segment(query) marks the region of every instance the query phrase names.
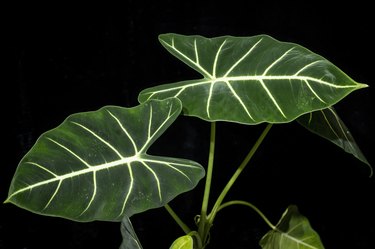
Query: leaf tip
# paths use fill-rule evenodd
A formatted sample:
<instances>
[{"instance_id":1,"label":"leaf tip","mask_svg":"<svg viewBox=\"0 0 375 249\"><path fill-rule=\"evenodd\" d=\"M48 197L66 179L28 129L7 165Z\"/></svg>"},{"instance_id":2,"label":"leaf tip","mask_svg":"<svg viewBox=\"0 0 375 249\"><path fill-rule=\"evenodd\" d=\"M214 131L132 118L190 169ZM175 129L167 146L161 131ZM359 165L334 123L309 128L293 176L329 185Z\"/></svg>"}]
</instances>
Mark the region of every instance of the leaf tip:
<instances>
[{"instance_id":1,"label":"leaf tip","mask_svg":"<svg viewBox=\"0 0 375 249\"><path fill-rule=\"evenodd\" d=\"M3 200L3 204L6 204L11 203L11 202L9 198L7 198L4 202Z\"/></svg>"},{"instance_id":2,"label":"leaf tip","mask_svg":"<svg viewBox=\"0 0 375 249\"><path fill-rule=\"evenodd\" d=\"M158 37L159 42L163 44L164 43L166 43L166 37L173 35L172 33L166 33L162 34L159 34Z\"/></svg>"},{"instance_id":3,"label":"leaf tip","mask_svg":"<svg viewBox=\"0 0 375 249\"><path fill-rule=\"evenodd\" d=\"M358 83L358 87L361 88L365 88L369 87L369 85L362 83Z\"/></svg>"},{"instance_id":4,"label":"leaf tip","mask_svg":"<svg viewBox=\"0 0 375 249\"><path fill-rule=\"evenodd\" d=\"M374 177L373 176L373 168L369 163L368 165L370 169L369 179L370 178Z\"/></svg>"}]
</instances>

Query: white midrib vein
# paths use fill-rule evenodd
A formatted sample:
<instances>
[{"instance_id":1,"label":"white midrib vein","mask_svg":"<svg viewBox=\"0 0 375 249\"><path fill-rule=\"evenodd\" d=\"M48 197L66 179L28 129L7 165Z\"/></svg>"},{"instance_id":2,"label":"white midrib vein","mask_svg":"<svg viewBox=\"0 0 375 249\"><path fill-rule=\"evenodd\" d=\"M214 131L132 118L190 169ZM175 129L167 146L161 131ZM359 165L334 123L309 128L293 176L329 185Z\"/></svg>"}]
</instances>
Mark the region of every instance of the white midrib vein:
<instances>
[{"instance_id":1,"label":"white midrib vein","mask_svg":"<svg viewBox=\"0 0 375 249\"><path fill-rule=\"evenodd\" d=\"M165 92L169 92L179 90L174 97L178 97L185 89L192 87L200 86L205 85L210 85L208 97L206 110L208 117L210 117L209 110L209 105L212 95L213 89L215 84L219 82L225 82L227 86L232 85L231 82L250 81L258 82L266 92L269 97L274 104L283 116L285 116L282 110L267 87L265 82L280 80L294 80L299 81L305 83L308 88L317 99L323 103L326 103L313 89L310 84L314 82L320 84L325 85L332 88L340 89L355 88L359 87L356 85L336 85L324 80L315 78L314 77L297 75L260 75L238 76L232 76L213 78L215 77L209 78L210 79L205 78L201 80L193 80L193 83L185 84L181 86L171 87L167 89L157 90L149 94L148 99L151 99L155 94L159 94ZM246 111L247 115L252 119L251 115L244 104L241 99L235 91L233 87L229 87L230 90Z\"/></svg>"},{"instance_id":2,"label":"white midrib vein","mask_svg":"<svg viewBox=\"0 0 375 249\"><path fill-rule=\"evenodd\" d=\"M336 85L326 81L312 77L308 76L292 75L249 75L247 76L235 76L211 78L204 78L200 80L194 80L193 79L194 83L185 84L180 86L170 87L167 89L158 90L150 93L149 100L154 94L173 91L201 85L207 85L219 82L226 82L249 81L254 81L258 82L262 81L279 80L294 80L303 81L314 82L334 88L340 89L351 88L358 88L358 85Z\"/></svg>"},{"instance_id":3,"label":"white midrib vein","mask_svg":"<svg viewBox=\"0 0 375 249\"><path fill-rule=\"evenodd\" d=\"M147 161L138 155L134 156L128 157L120 159L115 161L109 162L102 164L93 166L69 173L67 173L62 175L58 175L52 172L46 168L39 164L34 162L25 162L26 164L30 164L36 166L53 175L53 178L47 180L41 181L36 183L20 189L12 194L8 199L9 199L18 194L25 191L30 190L37 187L49 184L55 182L59 181L63 181L67 179L76 177L78 176L109 169L115 167L123 165L128 165L133 162L140 161Z\"/></svg>"},{"instance_id":4,"label":"white midrib vein","mask_svg":"<svg viewBox=\"0 0 375 249\"><path fill-rule=\"evenodd\" d=\"M147 159L143 158L139 155L133 155L135 156L128 157L98 165L93 166L83 169L69 173L61 175L57 175L41 165L34 162L25 162L26 164L30 164L40 168L54 176L52 178L47 180L41 181L36 183L20 189L8 197L10 200L13 196L40 186L46 185L55 182L61 182L67 179L76 177L82 175L93 173L103 170L108 170L112 168L124 165L129 165L135 162L140 162L150 170L150 168L146 163L156 163L163 164L171 168L180 173L186 177L190 180L184 173L171 165L172 164L177 166L194 168L194 166L186 164L174 163L168 163L165 161L161 161L153 159ZM153 171L151 171L153 173L154 177L155 175Z\"/></svg>"},{"instance_id":5,"label":"white midrib vein","mask_svg":"<svg viewBox=\"0 0 375 249\"><path fill-rule=\"evenodd\" d=\"M305 242L304 241L292 236L287 233L281 231L277 229L277 231L281 233L281 236L286 238L286 239L294 241L295 243L303 245L309 248L315 249L319 249L318 248L309 244ZM312 237L308 237L306 238L305 239L305 240L310 238ZM280 245L282 242L282 240L280 240Z\"/></svg>"},{"instance_id":6,"label":"white midrib vein","mask_svg":"<svg viewBox=\"0 0 375 249\"><path fill-rule=\"evenodd\" d=\"M302 240L295 237L289 234L298 226L298 225L293 228L290 228L288 232L284 232L278 228L276 227L273 228L274 232L279 233L281 236L281 238L287 238L285 239L290 240L294 241L298 245L303 245L309 248L315 249L319 249L317 247L313 246L312 245L307 243ZM280 238L279 243L279 247L281 248L283 247L282 244L283 241ZM310 237L305 237L304 240L306 240L314 237L312 236L308 236Z\"/></svg>"}]
</instances>

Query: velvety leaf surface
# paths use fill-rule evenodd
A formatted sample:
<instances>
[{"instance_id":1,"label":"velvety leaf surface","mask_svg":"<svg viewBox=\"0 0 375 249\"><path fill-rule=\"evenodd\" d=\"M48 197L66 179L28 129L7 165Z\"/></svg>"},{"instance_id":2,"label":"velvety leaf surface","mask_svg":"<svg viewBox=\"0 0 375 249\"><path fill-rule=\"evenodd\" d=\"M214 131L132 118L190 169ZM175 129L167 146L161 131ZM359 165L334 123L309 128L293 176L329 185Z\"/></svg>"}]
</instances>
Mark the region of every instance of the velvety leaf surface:
<instances>
[{"instance_id":1,"label":"velvety leaf surface","mask_svg":"<svg viewBox=\"0 0 375 249\"><path fill-rule=\"evenodd\" d=\"M324 249L323 245L318 234L313 230L307 218L300 214L296 206L290 206L283 215L281 219L274 229L270 231L261 239L260 244L263 249Z\"/></svg>"},{"instance_id":2,"label":"velvety leaf surface","mask_svg":"<svg viewBox=\"0 0 375 249\"><path fill-rule=\"evenodd\" d=\"M174 121L181 112L181 103L176 97L160 101L150 101L133 108L125 108L113 106L104 107L97 111L74 114L68 117L60 126L41 135L36 143L20 162L11 184L7 201L29 210L41 214L66 218L79 221L103 220L112 221L120 221L124 215L129 216L153 208L161 207L179 194L192 189L204 175L204 169L197 163L189 160L148 155L147 150L153 143Z\"/></svg>"},{"instance_id":3,"label":"velvety leaf surface","mask_svg":"<svg viewBox=\"0 0 375 249\"><path fill-rule=\"evenodd\" d=\"M149 99L162 99L170 97L177 97L183 102L183 111L185 115L196 116L208 121L228 121L249 124L255 124L263 122L277 123L288 122L303 114L328 107L336 103L354 90L365 87L366 85L355 82L333 64L324 58L297 44L278 41L267 35L262 35L250 37L239 37L225 36L213 38L208 38L200 36L187 36L175 34L162 34L159 38L162 45L173 55L201 74L203 78L162 85L146 89L141 92L138 99L143 102Z\"/></svg>"}]
</instances>

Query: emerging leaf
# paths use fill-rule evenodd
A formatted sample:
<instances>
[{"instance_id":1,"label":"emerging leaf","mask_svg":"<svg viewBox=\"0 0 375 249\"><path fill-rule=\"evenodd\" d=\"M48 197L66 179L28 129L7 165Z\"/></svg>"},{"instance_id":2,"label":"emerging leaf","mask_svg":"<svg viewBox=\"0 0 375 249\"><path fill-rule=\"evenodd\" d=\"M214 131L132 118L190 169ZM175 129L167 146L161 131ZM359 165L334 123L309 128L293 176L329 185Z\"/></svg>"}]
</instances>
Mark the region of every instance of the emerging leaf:
<instances>
[{"instance_id":1,"label":"emerging leaf","mask_svg":"<svg viewBox=\"0 0 375 249\"><path fill-rule=\"evenodd\" d=\"M303 126L312 132L321 136L332 142L343 149L346 152L351 154L361 161L369 166L370 170L370 175L372 175L372 168L367 160L356 143L354 139L346 126L335 111L333 107L330 107L325 109L306 114L298 118L297 121Z\"/></svg>"},{"instance_id":2,"label":"emerging leaf","mask_svg":"<svg viewBox=\"0 0 375 249\"><path fill-rule=\"evenodd\" d=\"M323 245L318 234L312 229L307 218L300 214L296 206L290 206L283 215L281 219L274 229L270 231L261 239L260 244L263 249L324 249Z\"/></svg>"},{"instance_id":3,"label":"emerging leaf","mask_svg":"<svg viewBox=\"0 0 375 249\"><path fill-rule=\"evenodd\" d=\"M170 249L193 249L193 240L192 236L188 235L184 235L186 236L182 236L175 240L171 246L170 245Z\"/></svg>"},{"instance_id":4,"label":"emerging leaf","mask_svg":"<svg viewBox=\"0 0 375 249\"><path fill-rule=\"evenodd\" d=\"M170 98L163 101L150 101L133 108L125 108L113 106L104 107L97 111L74 114L68 117L60 126L41 135L37 142L21 161L17 169L11 184L7 201L26 209L41 214L66 218L79 221L105 220L110 221L120 221L126 215L127 217L146 210L163 206L180 193L193 189L204 174L204 168L197 163L189 160L147 155L147 150L154 142L174 121L181 112L181 102L176 98Z\"/></svg>"},{"instance_id":5,"label":"emerging leaf","mask_svg":"<svg viewBox=\"0 0 375 249\"><path fill-rule=\"evenodd\" d=\"M177 97L183 102L183 111L185 115L195 116L208 121L227 121L248 124L255 124L263 122L278 123L288 122L303 114L328 107L339 101L354 90L368 86L354 81L329 61L301 46L293 43L280 42L267 35L262 35L250 37L239 37L225 36L213 38L207 38L200 36L187 36L175 34L162 34L159 38L162 45L173 55L201 74L204 78L162 85L143 90L138 97L139 101L143 102L149 99L164 99L170 97Z\"/></svg>"}]
</instances>

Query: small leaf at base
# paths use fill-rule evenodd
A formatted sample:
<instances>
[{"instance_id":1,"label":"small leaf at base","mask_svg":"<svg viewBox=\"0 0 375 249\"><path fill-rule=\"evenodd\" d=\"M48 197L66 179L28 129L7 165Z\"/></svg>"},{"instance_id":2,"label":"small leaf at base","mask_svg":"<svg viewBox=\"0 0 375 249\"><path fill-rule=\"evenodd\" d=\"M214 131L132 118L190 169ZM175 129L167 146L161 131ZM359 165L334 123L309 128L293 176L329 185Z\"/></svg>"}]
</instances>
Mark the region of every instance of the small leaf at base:
<instances>
[{"instance_id":1,"label":"small leaf at base","mask_svg":"<svg viewBox=\"0 0 375 249\"><path fill-rule=\"evenodd\" d=\"M175 240L171 246L170 249L193 249L193 240L192 236L188 235L184 235L186 236L182 236Z\"/></svg>"},{"instance_id":2,"label":"small leaf at base","mask_svg":"<svg viewBox=\"0 0 375 249\"><path fill-rule=\"evenodd\" d=\"M260 244L263 249L324 249L323 245L318 234L312 229L307 218L300 214L296 206L292 205L285 211L282 217L279 222L274 229L270 231L261 239Z\"/></svg>"}]
</instances>

